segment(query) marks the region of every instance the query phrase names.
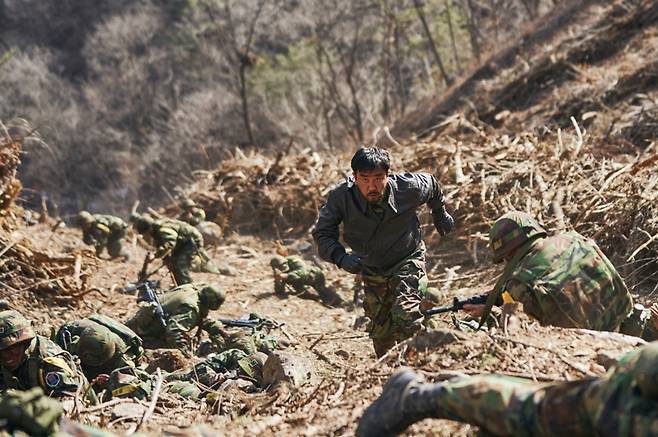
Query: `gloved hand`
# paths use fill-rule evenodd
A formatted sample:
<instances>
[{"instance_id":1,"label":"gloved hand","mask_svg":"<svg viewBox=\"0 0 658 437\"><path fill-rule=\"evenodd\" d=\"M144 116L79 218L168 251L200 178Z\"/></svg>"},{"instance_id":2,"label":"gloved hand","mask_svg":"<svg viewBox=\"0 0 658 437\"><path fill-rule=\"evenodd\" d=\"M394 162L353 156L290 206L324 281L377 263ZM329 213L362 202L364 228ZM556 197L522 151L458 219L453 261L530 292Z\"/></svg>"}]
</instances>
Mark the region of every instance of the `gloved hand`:
<instances>
[{"instance_id":1,"label":"gloved hand","mask_svg":"<svg viewBox=\"0 0 658 437\"><path fill-rule=\"evenodd\" d=\"M432 211L433 221L435 227L439 234L443 236L447 235L454 227L454 220L452 216L445 210L445 206L441 208Z\"/></svg>"},{"instance_id":2,"label":"gloved hand","mask_svg":"<svg viewBox=\"0 0 658 437\"><path fill-rule=\"evenodd\" d=\"M337 265L342 269L350 273L355 274L361 272L362 268L362 264L360 258L356 256L348 254L344 254L340 259Z\"/></svg>"}]
</instances>

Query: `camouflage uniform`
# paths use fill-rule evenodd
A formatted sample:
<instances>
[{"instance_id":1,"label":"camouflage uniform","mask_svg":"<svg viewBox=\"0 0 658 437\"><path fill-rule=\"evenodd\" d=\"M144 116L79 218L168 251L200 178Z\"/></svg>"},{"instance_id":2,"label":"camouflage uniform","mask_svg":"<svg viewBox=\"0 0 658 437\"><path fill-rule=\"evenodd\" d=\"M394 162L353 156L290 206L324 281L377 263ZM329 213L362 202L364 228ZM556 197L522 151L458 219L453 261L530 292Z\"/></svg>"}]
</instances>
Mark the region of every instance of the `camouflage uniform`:
<instances>
[{"instance_id":1,"label":"camouflage uniform","mask_svg":"<svg viewBox=\"0 0 658 437\"><path fill-rule=\"evenodd\" d=\"M21 431L33 436L55 436L59 437L74 436L97 437L111 437L115 434L70 421L63 416L64 408L58 400L46 396L41 388L35 387L25 391L15 390L8 390L4 392L0 401L0 416L1 428L11 433L0 432L0 435L25 435L15 431Z\"/></svg>"},{"instance_id":2,"label":"camouflage uniform","mask_svg":"<svg viewBox=\"0 0 658 437\"><path fill-rule=\"evenodd\" d=\"M93 315L89 318L67 323L60 328L56 336L57 343L70 353L79 357L82 369L86 376L90 381L102 374L109 375L113 370L128 366L134 367L136 363L143 354L142 341L135 333L126 326L106 316Z\"/></svg>"},{"instance_id":3,"label":"camouflage uniform","mask_svg":"<svg viewBox=\"0 0 658 437\"><path fill-rule=\"evenodd\" d=\"M22 362L14 369L7 368L4 362L0 365L2 374L2 382L3 388L26 390L35 387L40 387L49 394L60 395L68 393L75 393L78 389L87 385L87 380L79 370L72 356L49 339L35 334L30 323L20 314L14 310L0 311L0 351L23 344L25 348ZM94 399L92 394L89 399Z\"/></svg>"},{"instance_id":4,"label":"camouflage uniform","mask_svg":"<svg viewBox=\"0 0 658 437\"><path fill-rule=\"evenodd\" d=\"M381 356L396 343L410 337L421 328L422 315L419 309L419 305L422 299L429 298L427 290L427 278L425 270L425 245L421 242L418 249L408 257L392 268L384 270L363 266L362 277L364 291L363 306L365 314L370 320L369 331L377 357Z\"/></svg>"},{"instance_id":5,"label":"camouflage uniform","mask_svg":"<svg viewBox=\"0 0 658 437\"><path fill-rule=\"evenodd\" d=\"M122 249L128 226L122 219L111 215L93 214L83 211L79 214L79 218L83 232L83 240L85 244L95 246L97 256L101 256L103 249L107 248L107 251L111 258L122 256L127 259L127 252Z\"/></svg>"},{"instance_id":6,"label":"camouflage uniform","mask_svg":"<svg viewBox=\"0 0 658 437\"><path fill-rule=\"evenodd\" d=\"M200 207L191 199L187 199L182 202L181 206L182 210L180 214L177 219L184 222L188 223L193 226L197 226L206 219L206 215L204 210Z\"/></svg>"},{"instance_id":7,"label":"camouflage uniform","mask_svg":"<svg viewBox=\"0 0 658 437\"><path fill-rule=\"evenodd\" d=\"M628 436L650 436L658 434L658 343L652 343L627 355L603 377L585 379L577 381L543 384L517 378L488 375L459 377L439 384L427 384L409 369L402 369L395 373L386 385L382 394L365 412L360 421L356 436L386 436L401 432L413 423L426 418L440 418L463 422L478 426L488 434L500 436Z\"/></svg>"},{"instance_id":8,"label":"camouflage uniform","mask_svg":"<svg viewBox=\"0 0 658 437\"><path fill-rule=\"evenodd\" d=\"M146 216L133 215L132 219L138 232L151 237L156 248L155 256L163 259L165 264L173 275L177 285L192 283L190 272L194 263L198 261L198 257L209 259L203 248L203 238L197 229L187 223L177 220L167 219L154 221Z\"/></svg>"},{"instance_id":9,"label":"camouflage uniform","mask_svg":"<svg viewBox=\"0 0 658 437\"><path fill-rule=\"evenodd\" d=\"M544 325L611 331L617 330L632 314L633 306L632 298L620 275L594 242L573 231L550 237L534 219L525 213L514 212L503 215L492 227L490 235L495 261L508 260L504 272L490 298L491 302L505 292L514 300L523 304L524 311Z\"/></svg>"},{"instance_id":10,"label":"camouflage uniform","mask_svg":"<svg viewBox=\"0 0 658 437\"><path fill-rule=\"evenodd\" d=\"M145 347L152 348L168 347L177 348L187 354L190 354L191 331L197 327L207 332L211 338L215 338L219 341L223 341L223 325L218 321L211 320L207 318L209 310L214 310L220 307L225 298L222 292L218 288L204 284L183 284L172 289L160 296L160 301L166 316L166 326L162 325L155 312L152 304L143 304L135 316L125 323L143 339Z\"/></svg>"},{"instance_id":11,"label":"camouflage uniform","mask_svg":"<svg viewBox=\"0 0 658 437\"><path fill-rule=\"evenodd\" d=\"M326 286L324 273L318 267L309 266L300 258L296 256L289 256L285 258L276 256L272 258L270 264L274 274L274 288L277 295L286 295L286 285L292 287L297 294L302 295L309 292L309 287L315 289L323 302L332 305L340 305L343 301L336 292ZM283 279L280 275L280 272L284 274Z\"/></svg>"},{"instance_id":12,"label":"camouflage uniform","mask_svg":"<svg viewBox=\"0 0 658 437\"><path fill-rule=\"evenodd\" d=\"M229 349L218 354L213 354L200 363L196 364L193 369L177 371L167 375L166 380L172 383L167 391L198 399L206 390L201 390L199 383L203 387L212 388L227 379L246 379L251 381L257 386L262 386L262 368L268 356L260 352L250 354L238 349Z\"/></svg>"}]
</instances>

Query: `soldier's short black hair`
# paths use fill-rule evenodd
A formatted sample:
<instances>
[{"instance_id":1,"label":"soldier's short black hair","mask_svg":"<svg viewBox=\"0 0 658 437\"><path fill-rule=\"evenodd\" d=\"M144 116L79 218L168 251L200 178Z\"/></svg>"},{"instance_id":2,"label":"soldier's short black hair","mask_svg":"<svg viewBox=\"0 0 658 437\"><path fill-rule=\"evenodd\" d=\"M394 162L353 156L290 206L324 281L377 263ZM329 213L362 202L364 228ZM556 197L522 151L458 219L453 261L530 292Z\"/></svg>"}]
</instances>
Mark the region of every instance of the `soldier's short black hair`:
<instances>
[{"instance_id":1,"label":"soldier's short black hair","mask_svg":"<svg viewBox=\"0 0 658 437\"><path fill-rule=\"evenodd\" d=\"M388 172L390 168L390 156L387 150L376 147L361 147L354 155L351 161L351 167L354 172L370 172L376 170L384 170Z\"/></svg>"}]
</instances>

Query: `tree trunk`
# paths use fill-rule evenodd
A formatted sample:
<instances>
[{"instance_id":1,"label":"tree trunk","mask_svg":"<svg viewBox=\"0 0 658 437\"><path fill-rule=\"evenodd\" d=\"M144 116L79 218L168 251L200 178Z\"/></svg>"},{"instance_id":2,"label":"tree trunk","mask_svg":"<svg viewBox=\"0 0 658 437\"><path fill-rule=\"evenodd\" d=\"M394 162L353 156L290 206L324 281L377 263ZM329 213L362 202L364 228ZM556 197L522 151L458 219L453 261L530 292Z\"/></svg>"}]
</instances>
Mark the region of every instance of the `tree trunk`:
<instances>
[{"instance_id":1,"label":"tree trunk","mask_svg":"<svg viewBox=\"0 0 658 437\"><path fill-rule=\"evenodd\" d=\"M460 75L462 71L461 63L459 59L456 43L452 20L451 7L453 6L452 1L444 0L445 9L448 26L452 49L456 67Z\"/></svg>"},{"instance_id":2,"label":"tree trunk","mask_svg":"<svg viewBox=\"0 0 658 437\"><path fill-rule=\"evenodd\" d=\"M478 32L477 23L475 19L474 10L473 0L463 0L463 7L464 11L468 17L468 27L471 47L472 51L476 58L479 64L481 60L481 50L479 42L479 36Z\"/></svg>"},{"instance_id":3,"label":"tree trunk","mask_svg":"<svg viewBox=\"0 0 658 437\"><path fill-rule=\"evenodd\" d=\"M442 75L446 86L450 86L453 82L452 78L448 74L444 66L437 48L428 25L423 11L423 6L420 0L414 0L414 5L419 18L429 43L431 51Z\"/></svg>"},{"instance_id":4,"label":"tree trunk","mask_svg":"<svg viewBox=\"0 0 658 437\"><path fill-rule=\"evenodd\" d=\"M243 119L249 145L255 145L254 138L251 126L249 109L248 102L246 79L246 64L241 63L239 69L239 75L240 93L242 104Z\"/></svg>"}]
</instances>

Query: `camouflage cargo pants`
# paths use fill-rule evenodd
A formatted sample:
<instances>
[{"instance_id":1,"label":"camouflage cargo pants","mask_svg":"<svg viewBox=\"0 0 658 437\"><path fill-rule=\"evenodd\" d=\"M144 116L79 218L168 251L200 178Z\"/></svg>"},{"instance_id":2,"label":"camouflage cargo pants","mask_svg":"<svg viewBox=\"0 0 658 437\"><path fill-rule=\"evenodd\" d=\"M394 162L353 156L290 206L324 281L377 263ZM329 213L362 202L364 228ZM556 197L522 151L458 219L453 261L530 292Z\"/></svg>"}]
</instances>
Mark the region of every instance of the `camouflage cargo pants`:
<instances>
[{"instance_id":1,"label":"camouflage cargo pants","mask_svg":"<svg viewBox=\"0 0 658 437\"><path fill-rule=\"evenodd\" d=\"M127 251L123 250L123 246L126 234L125 228L124 230L112 232L108 238L107 243L107 251L111 258L115 258L121 256L127 257Z\"/></svg>"},{"instance_id":2,"label":"camouflage cargo pants","mask_svg":"<svg viewBox=\"0 0 658 437\"><path fill-rule=\"evenodd\" d=\"M398 342L410 337L422 327L422 315L419 310L419 303L427 292L427 279L425 269L425 246L421 243L418 249L405 259L392 268L385 271L364 266L362 273L364 296L363 306L366 316L370 318L369 334L374 346L377 356L381 356Z\"/></svg>"},{"instance_id":3,"label":"camouflage cargo pants","mask_svg":"<svg viewBox=\"0 0 658 437\"><path fill-rule=\"evenodd\" d=\"M185 244L180 247L176 247L172 254L165 259L165 263L167 267L172 274L177 285L180 285L193 282L190 272L192 270L193 264L198 254L196 249L193 244Z\"/></svg>"},{"instance_id":4,"label":"camouflage cargo pants","mask_svg":"<svg viewBox=\"0 0 658 437\"><path fill-rule=\"evenodd\" d=\"M528 380L510 377L489 375L457 378L434 386L436 406L436 417L463 422L479 426L494 435L537 436L559 435L578 436L594 435L591 418L585 408L585 393L593 380L584 380L552 384L535 383Z\"/></svg>"}]
</instances>

